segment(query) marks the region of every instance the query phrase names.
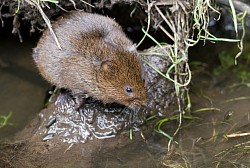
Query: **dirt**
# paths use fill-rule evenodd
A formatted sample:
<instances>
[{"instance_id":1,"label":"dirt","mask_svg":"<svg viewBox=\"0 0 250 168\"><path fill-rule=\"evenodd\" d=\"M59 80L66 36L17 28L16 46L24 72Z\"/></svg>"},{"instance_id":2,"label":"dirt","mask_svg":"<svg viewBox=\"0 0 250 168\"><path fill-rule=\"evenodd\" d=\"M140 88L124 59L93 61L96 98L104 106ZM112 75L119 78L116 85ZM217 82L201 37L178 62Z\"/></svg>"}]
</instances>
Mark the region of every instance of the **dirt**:
<instances>
[{"instance_id":1,"label":"dirt","mask_svg":"<svg viewBox=\"0 0 250 168\"><path fill-rule=\"evenodd\" d=\"M125 1L127 0L119 1L115 0L107 1L103 1L97 2L92 0L78 1L71 1L59 0L58 3L52 3L43 1L39 1L37 4L36 1L28 0L21 1L13 0L0 0L0 14L1 26L4 27L5 23L5 19L12 18L13 27L12 29L12 33L19 36L20 42L23 42L22 33L21 29L25 25L29 30L30 34L37 32L43 32L48 25L46 24L42 15L41 9L49 20L49 22L53 22L56 18L64 13L68 12L72 10L83 10L90 13L94 12L101 12L104 10L111 9L113 5L118 3L123 5L128 4L133 4L133 1Z\"/></svg>"},{"instance_id":2,"label":"dirt","mask_svg":"<svg viewBox=\"0 0 250 168\"><path fill-rule=\"evenodd\" d=\"M125 138L124 136L103 140L97 140L90 141L86 144L73 144L53 142L41 142L40 137L33 136L30 134L28 139L20 141L17 141L11 144L4 145L1 149L1 160L0 165L2 168L18 167L30 167L28 168L37 167L45 167L49 168L58 167L85 167L83 168L92 167L93 162L92 159L94 155L107 152L107 151L112 150L114 146L118 149L126 146L131 143L127 135ZM24 135L27 136L27 134Z\"/></svg>"}]
</instances>

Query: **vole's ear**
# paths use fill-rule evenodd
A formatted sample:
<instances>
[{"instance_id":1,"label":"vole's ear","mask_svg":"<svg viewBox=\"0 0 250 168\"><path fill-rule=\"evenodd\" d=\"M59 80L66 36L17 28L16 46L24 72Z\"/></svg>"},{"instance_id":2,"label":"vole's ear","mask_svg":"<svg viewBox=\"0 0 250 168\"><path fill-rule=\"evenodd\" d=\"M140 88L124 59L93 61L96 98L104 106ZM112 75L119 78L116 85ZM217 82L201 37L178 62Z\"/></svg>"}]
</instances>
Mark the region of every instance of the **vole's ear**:
<instances>
[{"instance_id":1,"label":"vole's ear","mask_svg":"<svg viewBox=\"0 0 250 168\"><path fill-rule=\"evenodd\" d=\"M103 61L97 60L99 61L94 61L94 63L96 71L98 71L102 73L106 73L106 74L111 72L113 68L114 64L113 62L108 60Z\"/></svg>"},{"instance_id":2,"label":"vole's ear","mask_svg":"<svg viewBox=\"0 0 250 168\"><path fill-rule=\"evenodd\" d=\"M109 61L105 61L103 62L102 62L100 66L100 70L103 72L109 72L111 67L111 62Z\"/></svg>"}]
</instances>

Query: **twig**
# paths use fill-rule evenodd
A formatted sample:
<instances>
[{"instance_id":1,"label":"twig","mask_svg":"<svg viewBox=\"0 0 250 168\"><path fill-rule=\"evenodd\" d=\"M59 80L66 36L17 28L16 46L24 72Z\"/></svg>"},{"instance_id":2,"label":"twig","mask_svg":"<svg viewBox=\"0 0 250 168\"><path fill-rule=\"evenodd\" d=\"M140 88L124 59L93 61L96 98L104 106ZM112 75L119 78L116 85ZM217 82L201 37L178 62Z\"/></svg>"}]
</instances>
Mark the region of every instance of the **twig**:
<instances>
[{"instance_id":1,"label":"twig","mask_svg":"<svg viewBox=\"0 0 250 168\"><path fill-rule=\"evenodd\" d=\"M41 1L38 0L24 0L31 5L35 6L39 11L42 16L42 17L44 20L54 39L59 49L62 49L57 37L52 28L52 26L49 19L48 18L41 7L39 2Z\"/></svg>"},{"instance_id":2,"label":"twig","mask_svg":"<svg viewBox=\"0 0 250 168\"><path fill-rule=\"evenodd\" d=\"M68 148L64 151L64 155L67 151L71 150L69 149L73 147L72 146L75 144L73 143L71 144L70 144Z\"/></svg>"},{"instance_id":3,"label":"twig","mask_svg":"<svg viewBox=\"0 0 250 168\"><path fill-rule=\"evenodd\" d=\"M226 135L224 135L228 138L242 137L245 136L250 136L250 132L246 132L248 133L234 133Z\"/></svg>"},{"instance_id":4,"label":"twig","mask_svg":"<svg viewBox=\"0 0 250 168\"><path fill-rule=\"evenodd\" d=\"M95 8L95 6L83 0L79 0L82 2L88 5L93 8Z\"/></svg>"}]
</instances>

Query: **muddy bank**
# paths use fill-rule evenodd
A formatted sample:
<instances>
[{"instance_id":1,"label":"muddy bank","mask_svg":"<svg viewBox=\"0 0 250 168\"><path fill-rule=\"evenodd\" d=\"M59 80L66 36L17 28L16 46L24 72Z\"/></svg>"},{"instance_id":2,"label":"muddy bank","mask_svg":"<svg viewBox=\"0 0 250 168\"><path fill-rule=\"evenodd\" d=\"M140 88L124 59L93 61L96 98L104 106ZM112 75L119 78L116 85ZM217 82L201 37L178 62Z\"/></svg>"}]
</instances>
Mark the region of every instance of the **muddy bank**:
<instances>
[{"instance_id":1,"label":"muddy bank","mask_svg":"<svg viewBox=\"0 0 250 168\"><path fill-rule=\"evenodd\" d=\"M101 159L100 155L106 156L108 152L117 150L121 150L126 147L132 143L143 145L144 144L143 140L139 137L134 136L134 138L137 142L129 140L128 135L120 136L111 139L101 140L97 140L90 141L85 144L72 144L57 142L42 142L40 138L30 134L28 135L32 137L27 137L27 132L24 136L28 139L20 141L16 141L5 145L2 145L0 155L1 153L1 160L0 165L2 168L21 167L30 167L28 168L37 167L46 167L50 168L55 167L85 167L83 168L91 167L98 164L97 159ZM116 161L120 159L119 156L112 156ZM115 163L112 167L116 167ZM131 159L128 165L131 164ZM106 165L99 165L101 167ZM95 156L99 156L96 159ZM141 149L144 151L145 152L145 149ZM30 127L29 132L31 128ZM131 158L132 159L136 158Z\"/></svg>"},{"instance_id":2,"label":"muddy bank","mask_svg":"<svg viewBox=\"0 0 250 168\"><path fill-rule=\"evenodd\" d=\"M140 131L133 132L133 141L129 137L129 130L122 131L113 138L87 140L86 143L63 143L58 134L48 141L42 141L43 136L38 129L44 121L37 117L20 133L17 135L15 140L1 145L0 156L0 167L7 167L105 167L144 167L148 168L155 167L167 167L171 166L194 167L232 167L236 166L247 167L250 165L248 148L249 144L249 136L241 136L230 138L224 136L249 132L249 87L241 85L231 88L232 84L239 82L233 78L229 70L225 78L220 77L214 78L207 74L212 71L206 71L193 77L194 84L191 89L190 93L193 112L189 119L184 120L179 134L175 138L172 148L169 152L167 138L153 132L153 125L154 121L143 126ZM175 120L164 124L161 129L169 133L173 132L179 124ZM212 108L204 111L195 112L195 110L203 108ZM45 110L40 113L44 114ZM43 129L47 128L43 125Z\"/></svg>"}]
</instances>

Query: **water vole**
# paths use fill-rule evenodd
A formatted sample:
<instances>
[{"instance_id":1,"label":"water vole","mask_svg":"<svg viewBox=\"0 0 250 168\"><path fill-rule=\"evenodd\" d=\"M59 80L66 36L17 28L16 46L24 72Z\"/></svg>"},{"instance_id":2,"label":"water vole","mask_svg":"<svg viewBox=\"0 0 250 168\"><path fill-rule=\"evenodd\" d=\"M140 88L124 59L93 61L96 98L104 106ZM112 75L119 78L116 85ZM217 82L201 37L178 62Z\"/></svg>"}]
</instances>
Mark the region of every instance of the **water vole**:
<instances>
[{"instance_id":1,"label":"water vole","mask_svg":"<svg viewBox=\"0 0 250 168\"><path fill-rule=\"evenodd\" d=\"M93 97L106 103L116 102L131 107L139 107L147 102L147 92L144 85L143 73L142 66L138 58L136 49L132 42L126 37L121 28L115 21L107 17L95 14L86 13L82 11L77 11L62 17L53 24L53 28L62 48L61 51L57 46L52 36L48 30L45 31L33 52L33 57L42 76L52 84L62 88L70 89L75 94L81 94L86 93Z\"/></svg>"}]
</instances>

